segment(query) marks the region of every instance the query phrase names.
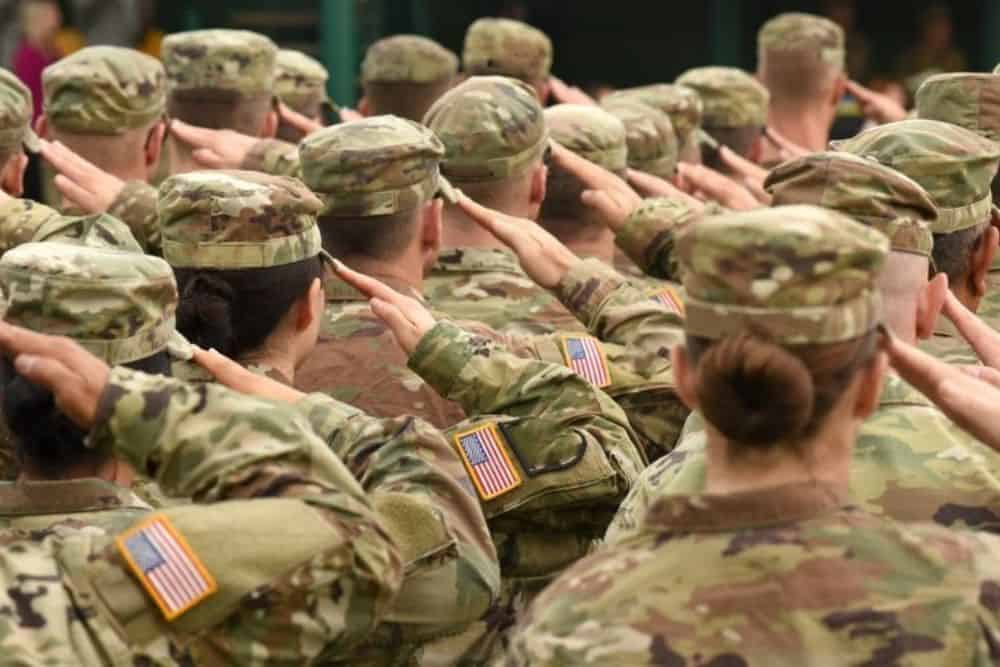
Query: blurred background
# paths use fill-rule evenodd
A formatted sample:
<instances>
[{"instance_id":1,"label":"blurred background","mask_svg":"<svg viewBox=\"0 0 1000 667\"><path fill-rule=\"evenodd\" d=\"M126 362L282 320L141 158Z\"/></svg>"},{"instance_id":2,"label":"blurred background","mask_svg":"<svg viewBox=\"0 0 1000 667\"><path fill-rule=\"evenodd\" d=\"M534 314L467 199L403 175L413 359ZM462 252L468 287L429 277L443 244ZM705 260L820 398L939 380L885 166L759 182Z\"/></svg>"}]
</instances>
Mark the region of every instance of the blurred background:
<instances>
[{"instance_id":1,"label":"blurred background","mask_svg":"<svg viewBox=\"0 0 1000 667\"><path fill-rule=\"evenodd\" d=\"M358 65L367 45L383 35L405 32L425 33L460 54L465 27L478 16L509 16L532 23L552 36L555 48L554 73L589 90L671 80L688 67L710 63L754 68L756 31L765 20L782 11L796 10L827 14L847 29L852 76L877 88L905 94L921 72L992 68L1000 59L1000 0L905 1L801 0L479 0L103 0L0 0L0 57L9 68L33 69L86 44L113 44L137 47L156 55L163 35L173 31L211 27L247 28L268 34L281 46L303 50L321 59L331 71L331 93L338 102L349 105L356 99Z\"/></svg>"}]
</instances>

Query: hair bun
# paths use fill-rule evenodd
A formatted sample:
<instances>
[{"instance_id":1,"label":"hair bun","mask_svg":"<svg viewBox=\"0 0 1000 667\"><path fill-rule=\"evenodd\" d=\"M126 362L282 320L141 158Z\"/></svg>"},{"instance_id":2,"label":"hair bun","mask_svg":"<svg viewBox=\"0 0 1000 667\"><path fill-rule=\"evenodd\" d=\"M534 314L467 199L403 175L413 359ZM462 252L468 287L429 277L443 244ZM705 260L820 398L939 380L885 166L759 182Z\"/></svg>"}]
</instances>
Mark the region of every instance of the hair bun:
<instances>
[{"instance_id":1,"label":"hair bun","mask_svg":"<svg viewBox=\"0 0 1000 667\"><path fill-rule=\"evenodd\" d=\"M189 279L183 289L177 311L177 329L184 332L189 341L205 349L213 349L230 356L233 338L233 326L232 313L235 294L231 286L221 279L206 273L197 273Z\"/></svg>"}]
</instances>

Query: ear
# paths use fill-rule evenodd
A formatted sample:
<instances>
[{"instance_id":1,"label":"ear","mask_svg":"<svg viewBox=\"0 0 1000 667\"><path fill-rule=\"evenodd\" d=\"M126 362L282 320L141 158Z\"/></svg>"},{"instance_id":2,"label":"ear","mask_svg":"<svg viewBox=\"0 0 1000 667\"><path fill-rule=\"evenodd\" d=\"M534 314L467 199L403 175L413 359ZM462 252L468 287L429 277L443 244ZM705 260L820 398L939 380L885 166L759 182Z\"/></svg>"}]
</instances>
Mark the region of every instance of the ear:
<instances>
[{"instance_id":1,"label":"ear","mask_svg":"<svg viewBox=\"0 0 1000 667\"><path fill-rule=\"evenodd\" d=\"M266 139L275 137L280 123L280 119L276 110L272 109L268 113L265 118L264 124L259 135L260 138Z\"/></svg>"},{"instance_id":2,"label":"ear","mask_svg":"<svg viewBox=\"0 0 1000 667\"><path fill-rule=\"evenodd\" d=\"M756 138L751 145L747 156L747 159L756 164L760 164L764 155L764 138L762 134Z\"/></svg>"},{"instance_id":3,"label":"ear","mask_svg":"<svg viewBox=\"0 0 1000 667\"><path fill-rule=\"evenodd\" d=\"M998 246L1000 242L1000 232L996 227L989 225L983 235L979 245L973 252L970 269L969 285L973 295L978 299L983 297L988 290L987 279L990 270L996 257Z\"/></svg>"},{"instance_id":4,"label":"ear","mask_svg":"<svg viewBox=\"0 0 1000 667\"><path fill-rule=\"evenodd\" d=\"M671 356L677 394L686 407L693 411L699 408L696 386L697 379L695 370L691 366L689 357L685 347L678 343L671 349Z\"/></svg>"},{"instance_id":5,"label":"ear","mask_svg":"<svg viewBox=\"0 0 1000 667\"><path fill-rule=\"evenodd\" d=\"M423 267L425 272L429 270L437 260L442 244L443 214L443 199L435 198L425 204L421 213L420 228L420 249Z\"/></svg>"},{"instance_id":6,"label":"ear","mask_svg":"<svg viewBox=\"0 0 1000 667\"><path fill-rule=\"evenodd\" d=\"M531 177L531 187L529 195L532 208L540 208L545 199L547 192L547 187L548 167L543 164L539 164L534 170Z\"/></svg>"},{"instance_id":7,"label":"ear","mask_svg":"<svg viewBox=\"0 0 1000 667\"><path fill-rule=\"evenodd\" d=\"M926 283L922 289L917 302L916 327L916 333L918 340L923 340L931 337L945 300L949 288L947 274L942 272Z\"/></svg>"},{"instance_id":8,"label":"ear","mask_svg":"<svg viewBox=\"0 0 1000 667\"><path fill-rule=\"evenodd\" d=\"M29 160L27 156L22 150L9 159L0 172L0 189L14 197L22 197L24 190L24 176Z\"/></svg>"},{"instance_id":9,"label":"ear","mask_svg":"<svg viewBox=\"0 0 1000 667\"><path fill-rule=\"evenodd\" d=\"M371 110L369 101L367 96L362 96L358 102L357 106L357 110L362 116L367 117L371 116Z\"/></svg>"},{"instance_id":10,"label":"ear","mask_svg":"<svg viewBox=\"0 0 1000 667\"><path fill-rule=\"evenodd\" d=\"M884 380L888 367L888 355L883 351L879 351L871 362L861 372L855 382L859 385L854 407L854 416L862 421L868 418L879 406Z\"/></svg>"},{"instance_id":11,"label":"ear","mask_svg":"<svg viewBox=\"0 0 1000 667\"><path fill-rule=\"evenodd\" d=\"M296 305L296 310L295 327L297 332L306 331L319 319L322 313L324 301L323 292L323 286L320 278L315 278L304 296L299 299Z\"/></svg>"},{"instance_id":12,"label":"ear","mask_svg":"<svg viewBox=\"0 0 1000 667\"><path fill-rule=\"evenodd\" d=\"M35 131L37 135L47 140L52 140L50 133L50 126L48 122L46 113L42 113L37 119L35 123Z\"/></svg>"},{"instance_id":13,"label":"ear","mask_svg":"<svg viewBox=\"0 0 1000 667\"><path fill-rule=\"evenodd\" d=\"M146 144L144 148L145 158L145 164L147 169L151 170L155 168L159 161L162 149L166 131L166 121L160 120L152 127L147 135Z\"/></svg>"}]
</instances>

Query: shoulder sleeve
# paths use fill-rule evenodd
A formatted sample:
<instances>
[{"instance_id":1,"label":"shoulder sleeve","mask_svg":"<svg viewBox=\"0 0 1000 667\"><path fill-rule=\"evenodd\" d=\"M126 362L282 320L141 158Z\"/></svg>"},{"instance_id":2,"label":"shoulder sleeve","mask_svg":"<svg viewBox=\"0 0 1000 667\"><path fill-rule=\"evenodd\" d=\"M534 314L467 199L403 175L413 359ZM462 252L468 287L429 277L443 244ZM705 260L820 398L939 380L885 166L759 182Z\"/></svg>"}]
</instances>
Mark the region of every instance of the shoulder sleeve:
<instances>
[{"instance_id":1,"label":"shoulder sleeve","mask_svg":"<svg viewBox=\"0 0 1000 667\"><path fill-rule=\"evenodd\" d=\"M277 139L265 139L256 143L250 150L241 166L242 169L257 171L282 176L301 177L301 171L297 146Z\"/></svg>"},{"instance_id":2,"label":"shoulder sleeve","mask_svg":"<svg viewBox=\"0 0 1000 667\"><path fill-rule=\"evenodd\" d=\"M108 213L126 223L141 246L149 254L158 255L162 254L161 242L157 210L157 190L147 183L140 181L128 181L108 209Z\"/></svg>"}]
</instances>

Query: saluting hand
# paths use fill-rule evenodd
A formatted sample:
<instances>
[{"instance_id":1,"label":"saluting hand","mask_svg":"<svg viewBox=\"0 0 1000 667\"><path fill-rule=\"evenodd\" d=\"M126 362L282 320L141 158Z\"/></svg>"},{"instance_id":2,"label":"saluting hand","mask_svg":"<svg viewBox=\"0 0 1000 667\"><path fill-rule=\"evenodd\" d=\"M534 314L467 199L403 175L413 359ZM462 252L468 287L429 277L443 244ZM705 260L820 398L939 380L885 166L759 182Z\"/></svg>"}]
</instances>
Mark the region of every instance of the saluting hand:
<instances>
[{"instance_id":1,"label":"saluting hand","mask_svg":"<svg viewBox=\"0 0 1000 667\"><path fill-rule=\"evenodd\" d=\"M54 184L65 199L74 205L90 213L101 213L109 208L124 188L125 182L117 177L104 171L59 142L41 140L41 155L58 172L54 179Z\"/></svg>"},{"instance_id":2,"label":"saluting hand","mask_svg":"<svg viewBox=\"0 0 1000 667\"><path fill-rule=\"evenodd\" d=\"M171 136L175 137L192 149L192 159L201 166L207 169L237 169L241 167L250 151L260 139L231 130L218 130L199 127L177 120L172 120L170 127Z\"/></svg>"}]
</instances>

